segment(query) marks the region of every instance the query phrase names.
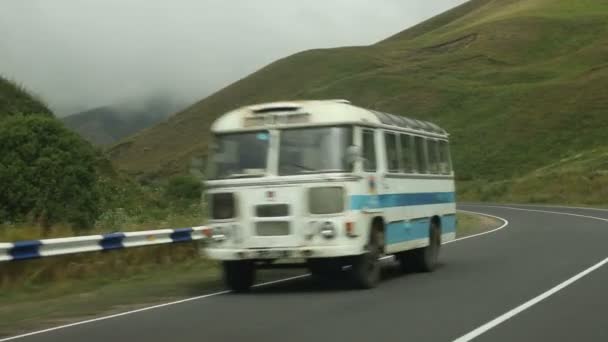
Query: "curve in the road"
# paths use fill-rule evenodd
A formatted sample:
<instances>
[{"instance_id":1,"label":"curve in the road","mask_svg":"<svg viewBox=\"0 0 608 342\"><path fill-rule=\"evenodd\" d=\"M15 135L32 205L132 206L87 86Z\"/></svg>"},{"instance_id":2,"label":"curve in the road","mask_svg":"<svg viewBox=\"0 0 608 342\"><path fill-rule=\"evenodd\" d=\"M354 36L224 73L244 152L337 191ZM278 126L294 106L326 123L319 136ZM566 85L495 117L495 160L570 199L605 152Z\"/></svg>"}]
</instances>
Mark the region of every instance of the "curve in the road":
<instances>
[{"instance_id":1,"label":"curve in the road","mask_svg":"<svg viewBox=\"0 0 608 342\"><path fill-rule=\"evenodd\" d=\"M472 339L494 341L533 340L608 340L608 333L602 318L608 316L608 296L604 295L603 287L608 280L608 272L601 262L608 254L606 247L608 239L608 212L579 208L553 209L514 205L504 206L462 205L460 209L506 218L510 222L509 229L500 229L479 239L467 238L444 249L442 259L446 264L432 274L401 274L388 266L384 281L377 289L365 291L319 288L307 277L259 285L253 295L220 295L216 293L135 311L0 340L4 341L19 338L29 341L127 341L144 339L150 342L171 340L190 341L229 341L247 339L305 341L343 340L358 341L404 339L419 341L467 341ZM592 303L583 308L577 303Z\"/></svg>"},{"instance_id":2,"label":"curve in the road","mask_svg":"<svg viewBox=\"0 0 608 342\"><path fill-rule=\"evenodd\" d=\"M230 293L232 291L226 290L175 301L123 312L116 314L104 316L63 325L36 331L5 338L0 338L0 342L4 342L41 334L48 333L56 330L69 328L75 326L87 324L120 317L137 313L161 308L169 306L176 305L192 301L196 301L211 297ZM507 227L509 223L506 219L489 214L466 210L460 210L458 211L474 214L490 217L502 221L502 224L497 228L487 231L454 239L444 243L447 244L488 234L493 233ZM289 281L299 279L310 276L308 273L300 275L257 284L253 287L261 287ZM385 260L392 259L392 256L387 256L380 259Z\"/></svg>"},{"instance_id":3,"label":"curve in the road","mask_svg":"<svg viewBox=\"0 0 608 342\"><path fill-rule=\"evenodd\" d=\"M608 257L584 270L570 278L524 303L512 309L466 334L454 340L454 342L468 342L478 337L493 328L537 304L553 295L593 272L608 263ZM516 207L504 206L485 206L489 207L514 210L572 216L608 222L608 219L599 217L567 212L560 212L544 210ZM573 210L590 210L608 212L608 210L594 208L574 207L552 206L537 206L545 208L559 208Z\"/></svg>"}]
</instances>

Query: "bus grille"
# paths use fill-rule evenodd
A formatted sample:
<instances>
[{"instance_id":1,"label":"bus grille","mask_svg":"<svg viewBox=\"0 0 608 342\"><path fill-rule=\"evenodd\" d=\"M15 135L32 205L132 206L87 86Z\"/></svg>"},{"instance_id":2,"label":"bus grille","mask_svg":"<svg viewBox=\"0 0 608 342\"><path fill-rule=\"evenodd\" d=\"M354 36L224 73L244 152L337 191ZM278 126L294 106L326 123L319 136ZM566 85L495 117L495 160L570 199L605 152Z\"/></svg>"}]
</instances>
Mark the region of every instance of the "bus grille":
<instances>
[{"instance_id":1,"label":"bus grille","mask_svg":"<svg viewBox=\"0 0 608 342\"><path fill-rule=\"evenodd\" d=\"M260 205L256 206L256 217L282 217L289 216L289 206L286 204L266 204L264 205Z\"/></svg>"},{"instance_id":2,"label":"bus grille","mask_svg":"<svg viewBox=\"0 0 608 342\"><path fill-rule=\"evenodd\" d=\"M289 235L290 231L289 222L277 222L256 222L256 232L257 236L282 236Z\"/></svg>"}]
</instances>

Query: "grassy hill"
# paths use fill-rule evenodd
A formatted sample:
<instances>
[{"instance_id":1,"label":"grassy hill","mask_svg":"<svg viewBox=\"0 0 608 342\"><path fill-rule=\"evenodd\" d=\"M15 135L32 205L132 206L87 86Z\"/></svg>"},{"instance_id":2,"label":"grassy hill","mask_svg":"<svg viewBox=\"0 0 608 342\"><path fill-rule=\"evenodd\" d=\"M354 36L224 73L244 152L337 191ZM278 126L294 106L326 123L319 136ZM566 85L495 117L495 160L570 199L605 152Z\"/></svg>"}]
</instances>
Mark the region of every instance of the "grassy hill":
<instances>
[{"instance_id":1,"label":"grassy hill","mask_svg":"<svg viewBox=\"0 0 608 342\"><path fill-rule=\"evenodd\" d=\"M21 86L0 76L0 120L15 114L21 114L28 115L33 113L51 116L53 115L49 109L41 100L30 94Z\"/></svg>"},{"instance_id":2,"label":"grassy hill","mask_svg":"<svg viewBox=\"0 0 608 342\"><path fill-rule=\"evenodd\" d=\"M592 0L474 0L371 46L304 51L277 61L206 98L163 123L117 144L109 152L119 168L134 174L144 173L160 177L185 171L191 157L205 153L208 129L212 121L224 112L241 105L273 100L305 98L346 98L358 105L433 121L447 128L452 134L454 159L462 194L465 198L508 199L521 200L515 185L530 179L557 184L552 191L535 183L533 189L544 193L532 199L528 193L524 200L561 201L560 193L581 192L577 198L585 198L582 188L568 188L555 177L544 178L547 165L560 165L559 171L589 188L605 182L608 166L599 151L608 144L608 2ZM593 169L564 166L559 161L569 161L581 154L599 158Z\"/></svg>"},{"instance_id":3,"label":"grassy hill","mask_svg":"<svg viewBox=\"0 0 608 342\"><path fill-rule=\"evenodd\" d=\"M163 97L154 97L145 100L139 99L132 100L128 103L124 103L119 105L101 107L75 114L62 118L62 120L66 126L80 134L84 138L96 145L109 145L144 129L152 126L164 120L171 114L184 107L174 103L171 99Z\"/></svg>"}]
</instances>

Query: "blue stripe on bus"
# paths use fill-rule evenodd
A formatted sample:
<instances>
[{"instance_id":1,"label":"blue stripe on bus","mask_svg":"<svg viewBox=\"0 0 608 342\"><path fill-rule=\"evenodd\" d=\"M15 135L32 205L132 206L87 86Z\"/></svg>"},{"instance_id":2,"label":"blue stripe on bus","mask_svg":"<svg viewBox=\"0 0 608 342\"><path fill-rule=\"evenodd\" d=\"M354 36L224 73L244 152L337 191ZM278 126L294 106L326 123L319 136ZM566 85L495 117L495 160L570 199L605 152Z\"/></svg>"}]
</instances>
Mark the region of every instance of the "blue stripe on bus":
<instances>
[{"instance_id":1,"label":"blue stripe on bus","mask_svg":"<svg viewBox=\"0 0 608 342\"><path fill-rule=\"evenodd\" d=\"M456 215L454 214L448 214L450 215L446 215L442 216L441 221L442 234L451 233L455 233L456 231L457 222Z\"/></svg>"},{"instance_id":2,"label":"blue stripe on bus","mask_svg":"<svg viewBox=\"0 0 608 342\"><path fill-rule=\"evenodd\" d=\"M385 241L386 244L391 244L429 238L430 218L419 218L407 222L405 221L397 221L389 223L386 228ZM441 216L441 222L442 234L454 233L456 230L456 216L451 214Z\"/></svg>"},{"instance_id":3,"label":"blue stripe on bus","mask_svg":"<svg viewBox=\"0 0 608 342\"><path fill-rule=\"evenodd\" d=\"M389 223L386 230L385 239L385 244L392 244L414 240L428 238L430 220L427 218L408 221L410 222L402 221L398 221Z\"/></svg>"},{"instance_id":4,"label":"blue stripe on bus","mask_svg":"<svg viewBox=\"0 0 608 342\"><path fill-rule=\"evenodd\" d=\"M455 192L434 192L432 193L410 193L392 194L370 195L356 195L350 196L350 210L360 210L364 208L372 209L407 206L454 203L455 201Z\"/></svg>"}]
</instances>

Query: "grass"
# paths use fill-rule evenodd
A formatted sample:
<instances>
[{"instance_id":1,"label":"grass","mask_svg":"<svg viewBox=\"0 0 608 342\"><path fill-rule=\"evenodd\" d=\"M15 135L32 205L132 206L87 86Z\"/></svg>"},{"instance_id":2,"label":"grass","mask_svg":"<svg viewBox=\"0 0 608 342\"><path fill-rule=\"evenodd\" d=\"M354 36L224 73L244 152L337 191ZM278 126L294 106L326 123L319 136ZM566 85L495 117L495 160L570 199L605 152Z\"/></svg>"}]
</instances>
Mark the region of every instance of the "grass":
<instances>
[{"instance_id":1,"label":"grass","mask_svg":"<svg viewBox=\"0 0 608 342\"><path fill-rule=\"evenodd\" d=\"M53 285L37 291L12 290L8 291L4 290L0 296L0 336L6 336L33 329L39 329L64 324L71 321L84 319L102 314L107 315L186 297L195 296L210 290L222 288L217 267L212 263L197 260L168 265L160 265L143 272L118 278L97 276L82 280L65 281L59 285Z\"/></svg>"},{"instance_id":2,"label":"grass","mask_svg":"<svg viewBox=\"0 0 608 342\"><path fill-rule=\"evenodd\" d=\"M583 152L563 158L555 162L513 179L502 181L489 181L479 180L463 181L459 183L460 199L466 201L492 201L516 203L537 203L608 207L608 157L608 148L599 148Z\"/></svg>"},{"instance_id":3,"label":"grass","mask_svg":"<svg viewBox=\"0 0 608 342\"><path fill-rule=\"evenodd\" d=\"M110 208L100 215L94 226L90 229L80 230L75 230L64 224L56 224L47 232L35 224L25 223L0 224L0 241L4 242L8 241L31 240L66 237L77 235L92 235L109 233L119 231L136 231L199 226L204 223L205 215L204 210L199 203L188 202L183 205L166 205L155 207L151 203L147 208L136 206L124 208L120 207Z\"/></svg>"},{"instance_id":4,"label":"grass","mask_svg":"<svg viewBox=\"0 0 608 342\"><path fill-rule=\"evenodd\" d=\"M498 220L490 217L474 214L459 212L457 216L458 221L456 238L472 235L497 228L503 223Z\"/></svg>"},{"instance_id":5,"label":"grass","mask_svg":"<svg viewBox=\"0 0 608 342\"><path fill-rule=\"evenodd\" d=\"M199 244L195 242L173 245L161 245L142 248L135 248L109 252L95 252L16 262L2 263L0 269L0 289L3 293L7 291L18 291L33 292L47 290L47 286L59 284L61 289L63 285L74 281L99 278L99 274L104 274L103 280L118 280L130 275L144 273L157 268L169 265L179 265L199 257ZM4 242L66 237L77 235L95 235L118 231L138 231L142 230L199 226L203 223L204 215L199 205L190 205L179 209L169 207L156 211L141 213L137 216L130 216L128 212L122 209L112 210L103 214L94 229L83 231L76 231L65 225L54 225L49 233L39 227L28 225L0 225L0 241Z\"/></svg>"},{"instance_id":6,"label":"grass","mask_svg":"<svg viewBox=\"0 0 608 342\"><path fill-rule=\"evenodd\" d=\"M208 132L211 122L221 114L238 106L267 101L301 98L347 98L359 105L436 122L451 132L453 157L459 180L480 184L513 181L567 157L608 146L605 138L608 102L608 64L605 58L608 51L608 3L597 1L543 0L473 0L455 9L376 44L368 46L305 51L277 61L223 89L158 125L112 147L109 152L117 166L133 174L144 174L159 178L186 171L191 159L205 153L209 136L200 132ZM569 189L562 196L547 191L547 201L581 201L577 198L568 198ZM485 194L485 198L498 199L489 195L493 190ZM557 179L545 178L551 185ZM467 197L474 193L465 191Z\"/></svg>"},{"instance_id":7,"label":"grass","mask_svg":"<svg viewBox=\"0 0 608 342\"><path fill-rule=\"evenodd\" d=\"M107 315L202 294L223 289L219 269L216 263L199 257L197 244L184 244L176 246L162 246L116 251L108 253L94 253L2 264L0 274L20 274L9 280L5 277L0 284L0 336L7 336L34 329L41 329L101 315ZM496 220L472 214L458 213L458 225L457 236L461 237L496 228L500 223ZM281 275L275 271L268 271L262 277L275 278Z\"/></svg>"}]
</instances>

